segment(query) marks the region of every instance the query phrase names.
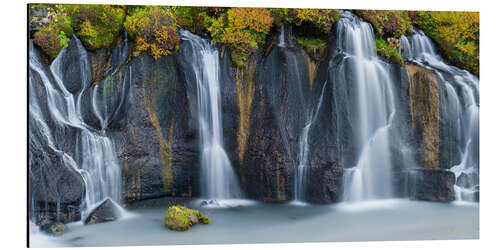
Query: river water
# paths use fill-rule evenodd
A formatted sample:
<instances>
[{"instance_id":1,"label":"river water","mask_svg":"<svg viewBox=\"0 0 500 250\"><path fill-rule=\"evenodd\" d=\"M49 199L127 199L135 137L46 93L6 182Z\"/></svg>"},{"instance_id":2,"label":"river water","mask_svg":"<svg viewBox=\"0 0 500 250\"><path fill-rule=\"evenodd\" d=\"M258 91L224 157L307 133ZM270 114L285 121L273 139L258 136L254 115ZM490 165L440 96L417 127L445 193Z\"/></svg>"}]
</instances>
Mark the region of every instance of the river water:
<instances>
[{"instance_id":1,"label":"river water","mask_svg":"<svg viewBox=\"0 0 500 250\"><path fill-rule=\"evenodd\" d=\"M267 204L258 202L242 201L244 205L222 208L199 208L201 212L211 217L211 224L207 225L199 224L184 232L171 231L163 226L163 219L168 205L168 201L153 205L140 206L128 208L132 215L117 221L86 226L80 222L69 224L69 231L58 237L50 237L36 231L31 231L30 247L59 246L129 246L152 245L206 244L264 243L279 243L355 241L420 240L479 239L479 203L458 202L448 203L437 203L399 199L382 200L353 203L342 203L334 205L317 205ZM196 201L185 201L186 205L193 207Z\"/></svg>"}]
</instances>

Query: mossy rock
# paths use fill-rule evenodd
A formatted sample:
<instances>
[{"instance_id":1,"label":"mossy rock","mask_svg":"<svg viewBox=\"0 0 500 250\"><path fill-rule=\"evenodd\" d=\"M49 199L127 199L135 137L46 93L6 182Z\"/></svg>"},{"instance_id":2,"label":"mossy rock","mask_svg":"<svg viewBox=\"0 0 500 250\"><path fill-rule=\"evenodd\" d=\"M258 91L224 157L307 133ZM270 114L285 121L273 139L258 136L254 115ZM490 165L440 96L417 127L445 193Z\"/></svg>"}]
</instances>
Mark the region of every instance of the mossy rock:
<instances>
[{"instance_id":1,"label":"mossy rock","mask_svg":"<svg viewBox=\"0 0 500 250\"><path fill-rule=\"evenodd\" d=\"M199 220L200 222L204 224L208 224L210 223L210 219L206 216L201 216Z\"/></svg>"},{"instance_id":2,"label":"mossy rock","mask_svg":"<svg viewBox=\"0 0 500 250\"><path fill-rule=\"evenodd\" d=\"M68 227L64 224L59 222L49 224L45 225L44 224L41 228L43 231L49 234L54 236L58 236L61 235L67 231L68 231Z\"/></svg>"},{"instance_id":3,"label":"mossy rock","mask_svg":"<svg viewBox=\"0 0 500 250\"><path fill-rule=\"evenodd\" d=\"M164 224L168 229L176 231L184 231L189 230L191 226L195 225L199 222L206 224L210 224L210 220L207 216L202 216L200 212L194 209L190 209L184 206L175 205L168 208L167 212L164 219Z\"/></svg>"}]
</instances>

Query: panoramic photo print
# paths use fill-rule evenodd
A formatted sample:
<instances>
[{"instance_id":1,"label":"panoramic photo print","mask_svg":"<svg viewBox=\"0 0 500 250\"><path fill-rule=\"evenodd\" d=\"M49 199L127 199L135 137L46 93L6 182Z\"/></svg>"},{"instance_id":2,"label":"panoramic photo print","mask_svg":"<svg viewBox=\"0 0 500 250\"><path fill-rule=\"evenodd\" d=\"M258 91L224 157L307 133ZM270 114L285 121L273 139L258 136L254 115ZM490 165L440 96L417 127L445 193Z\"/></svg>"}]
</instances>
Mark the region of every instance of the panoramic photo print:
<instances>
[{"instance_id":1,"label":"panoramic photo print","mask_svg":"<svg viewBox=\"0 0 500 250\"><path fill-rule=\"evenodd\" d=\"M479 239L479 12L336 9L58 4L28 4L28 79L28 247L134 246L163 245L325 242Z\"/></svg>"}]
</instances>

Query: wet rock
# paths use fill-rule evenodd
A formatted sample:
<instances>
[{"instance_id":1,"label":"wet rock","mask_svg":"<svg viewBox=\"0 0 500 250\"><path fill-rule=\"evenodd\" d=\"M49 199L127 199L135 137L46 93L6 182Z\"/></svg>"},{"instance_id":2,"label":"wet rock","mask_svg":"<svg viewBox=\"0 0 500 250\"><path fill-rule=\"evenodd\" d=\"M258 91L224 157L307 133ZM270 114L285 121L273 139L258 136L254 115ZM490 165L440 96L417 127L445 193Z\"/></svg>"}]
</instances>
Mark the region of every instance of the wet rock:
<instances>
[{"instance_id":1,"label":"wet rock","mask_svg":"<svg viewBox=\"0 0 500 250\"><path fill-rule=\"evenodd\" d=\"M60 222L56 222L54 223L48 224L41 226L41 230L51 235L57 236L61 235L67 231L68 231L68 227L64 224Z\"/></svg>"},{"instance_id":2,"label":"wet rock","mask_svg":"<svg viewBox=\"0 0 500 250\"><path fill-rule=\"evenodd\" d=\"M68 45L68 47L59 54L57 60L53 62L54 66L54 70L60 79L65 88L71 93L74 94L82 90L91 84L91 70L87 52L79 40L78 41L74 35Z\"/></svg>"},{"instance_id":3,"label":"wet rock","mask_svg":"<svg viewBox=\"0 0 500 250\"><path fill-rule=\"evenodd\" d=\"M188 99L188 91L196 91L196 89L187 89L182 70L175 56L164 56L157 60L149 56L142 56L133 58L126 67L121 68L115 76L101 83L104 95L102 104L106 107L116 107L114 112L107 111L110 117L109 132L114 141L120 165L125 166L123 170L125 201L131 202L167 196L178 197L193 197L199 195L199 145L196 118L191 115L190 107L195 104ZM125 80L121 83L116 82L121 76Z\"/></svg>"},{"instance_id":4,"label":"wet rock","mask_svg":"<svg viewBox=\"0 0 500 250\"><path fill-rule=\"evenodd\" d=\"M469 188L471 184L469 181L468 175L464 173L461 173L457 179L456 185L460 187L467 188Z\"/></svg>"},{"instance_id":5,"label":"wet rock","mask_svg":"<svg viewBox=\"0 0 500 250\"><path fill-rule=\"evenodd\" d=\"M406 68L408 75L410 117L411 125L414 131L417 160L420 165L427 168L439 168L440 164L439 158L440 156L439 148L440 128L439 110L440 106L439 91L440 91L436 75L430 71L414 65L408 64Z\"/></svg>"},{"instance_id":6,"label":"wet rock","mask_svg":"<svg viewBox=\"0 0 500 250\"><path fill-rule=\"evenodd\" d=\"M434 201L443 202L449 202L455 199L454 187L455 181L455 175L452 171L437 169L415 169L410 171L409 176L409 182L408 186L410 198L418 200Z\"/></svg>"},{"instance_id":7,"label":"wet rock","mask_svg":"<svg viewBox=\"0 0 500 250\"><path fill-rule=\"evenodd\" d=\"M343 188L343 168L335 168L333 164L321 166L311 166L308 170L307 176L306 201L311 203L315 203L324 204L338 202L342 200Z\"/></svg>"},{"instance_id":8,"label":"wet rock","mask_svg":"<svg viewBox=\"0 0 500 250\"><path fill-rule=\"evenodd\" d=\"M199 222L206 224L210 224L210 219L207 217L202 215L199 211L182 206L175 205L177 206L172 206L168 208L167 212L164 219L164 225L169 229L175 231L186 231L190 229L190 227L195 225Z\"/></svg>"},{"instance_id":9,"label":"wet rock","mask_svg":"<svg viewBox=\"0 0 500 250\"><path fill-rule=\"evenodd\" d=\"M108 199L104 200L101 204L92 211L85 220L85 224L88 225L106 222L112 221L116 220L119 216L120 211L119 210L118 206L108 198Z\"/></svg>"},{"instance_id":10,"label":"wet rock","mask_svg":"<svg viewBox=\"0 0 500 250\"><path fill-rule=\"evenodd\" d=\"M479 191L474 191L473 194L474 200L475 202L479 202L480 200L480 196Z\"/></svg>"},{"instance_id":11,"label":"wet rock","mask_svg":"<svg viewBox=\"0 0 500 250\"><path fill-rule=\"evenodd\" d=\"M80 208L84 191L84 182L82 177L76 172L60 150L66 151L68 155L73 157L76 137L78 129L67 126L61 126L52 120L50 113L46 87L43 81L44 74L50 81L54 81L49 68L44 64L39 49L30 42L30 56L35 64L41 64L29 69L29 94L30 104L29 127L29 146L28 150L29 162L29 195L30 217L37 225L49 222L61 222L66 223L80 219ZM53 139L49 143L48 138Z\"/></svg>"},{"instance_id":12,"label":"wet rock","mask_svg":"<svg viewBox=\"0 0 500 250\"><path fill-rule=\"evenodd\" d=\"M396 170L392 172L392 179L394 190L393 188L393 193L394 197L401 198L406 198L408 193L408 171Z\"/></svg>"},{"instance_id":13,"label":"wet rock","mask_svg":"<svg viewBox=\"0 0 500 250\"><path fill-rule=\"evenodd\" d=\"M463 188L470 188L474 186L475 184L479 183L479 176L475 173L468 173L470 174L464 173L462 173L458 176L456 185Z\"/></svg>"},{"instance_id":14,"label":"wet rock","mask_svg":"<svg viewBox=\"0 0 500 250\"><path fill-rule=\"evenodd\" d=\"M210 224L211 220L206 216L201 216L199 219L200 223L205 224Z\"/></svg>"},{"instance_id":15,"label":"wet rock","mask_svg":"<svg viewBox=\"0 0 500 250\"><path fill-rule=\"evenodd\" d=\"M480 200L480 196L479 185L475 186L474 185L473 192L473 197L475 202L479 202Z\"/></svg>"}]
</instances>

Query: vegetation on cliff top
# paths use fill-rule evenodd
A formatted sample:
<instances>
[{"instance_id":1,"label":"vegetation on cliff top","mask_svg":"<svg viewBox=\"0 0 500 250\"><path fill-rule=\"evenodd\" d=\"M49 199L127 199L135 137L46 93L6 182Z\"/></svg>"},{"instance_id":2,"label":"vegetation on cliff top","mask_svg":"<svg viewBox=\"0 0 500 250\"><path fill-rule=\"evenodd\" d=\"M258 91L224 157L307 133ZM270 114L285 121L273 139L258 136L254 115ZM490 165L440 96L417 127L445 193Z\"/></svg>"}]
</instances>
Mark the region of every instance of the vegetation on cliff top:
<instances>
[{"instance_id":1,"label":"vegetation on cliff top","mask_svg":"<svg viewBox=\"0 0 500 250\"><path fill-rule=\"evenodd\" d=\"M264 8L230 8L225 12L221 11L221 13L214 15L204 14L203 18L206 28L210 33L213 43L221 43L231 47L231 57L236 65L241 68L245 66L248 54L256 50L264 44L266 37L272 26L273 20L269 11Z\"/></svg>"},{"instance_id":2,"label":"vegetation on cliff top","mask_svg":"<svg viewBox=\"0 0 500 250\"><path fill-rule=\"evenodd\" d=\"M60 5L58 10L62 15L67 14L71 20L71 26L87 49L92 50L96 50L102 48L110 47L120 33L122 29L125 16L125 12L124 8L120 6L104 5Z\"/></svg>"},{"instance_id":3,"label":"vegetation on cliff top","mask_svg":"<svg viewBox=\"0 0 500 250\"><path fill-rule=\"evenodd\" d=\"M270 9L275 23L275 26L280 27L282 23L284 23L293 26L294 36L291 37L296 43L303 47L308 54L317 60L325 50L327 46L329 37L330 37L333 26L339 17L339 13L337 10L329 9L291 9L283 8L279 9Z\"/></svg>"},{"instance_id":4,"label":"vegetation on cliff top","mask_svg":"<svg viewBox=\"0 0 500 250\"><path fill-rule=\"evenodd\" d=\"M135 8L127 18L124 24L125 29L132 39L136 40L136 50L142 52L147 52L156 59L163 55L167 55L171 53L171 51L178 49L180 41L179 35L177 31L177 24L174 15L170 9L166 7L148 6L144 8Z\"/></svg>"},{"instance_id":5,"label":"vegetation on cliff top","mask_svg":"<svg viewBox=\"0 0 500 250\"><path fill-rule=\"evenodd\" d=\"M189 230L191 226L198 224L198 222L205 224L209 224L211 220L207 217L202 215L199 211L182 206L175 205L168 208L167 212L164 219L164 224L168 229L176 231L184 231Z\"/></svg>"},{"instance_id":6,"label":"vegetation on cliff top","mask_svg":"<svg viewBox=\"0 0 500 250\"><path fill-rule=\"evenodd\" d=\"M387 39L387 41L382 38L377 39L375 42L377 53L383 57L387 58L391 63L398 64L403 64L404 62L402 57L398 50L399 46L399 40L395 38L392 37Z\"/></svg>"},{"instance_id":7,"label":"vegetation on cliff top","mask_svg":"<svg viewBox=\"0 0 500 250\"><path fill-rule=\"evenodd\" d=\"M376 39L375 43L377 52L381 56L387 59L392 63L400 64L404 63L403 59L399 52L399 43L398 39L403 35L409 35L413 33L413 26L407 11L393 10L395 11L387 10L356 10L353 12L372 25Z\"/></svg>"},{"instance_id":8,"label":"vegetation on cliff top","mask_svg":"<svg viewBox=\"0 0 500 250\"><path fill-rule=\"evenodd\" d=\"M279 8L271 9L275 22L275 24L279 27L282 22L294 25L298 27L299 29L303 26L308 29L312 33L321 33L325 35L329 35L335 22L339 18L339 14L337 10L329 9L315 9Z\"/></svg>"},{"instance_id":9,"label":"vegetation on cliff top","mask_svg":"<svg viewBox=\"0 0 500 250\"><path fill-rule=\"evenodd\" d=\"M118 35L125 29L136 45L134 49L138 52L146 52L155 58L166 55L178 49L180 41L177 29L181 27L196 33L208 33L213 43L229 47L232 61L237 67L245 68L248 56L264 45L273 27L280 27L283 22L293 26L294 35L293 39L309 53L316 54L325 48L333 26L340 16L337 10L323 9L261 8L188 7L103 5L47 5L33 4L30 8L46 8L49 12L49 22L34 34L34 41L52 60L66 45L74 32L88 50L111 47ZM398 51L399 47L398 39L403 35L412 34L414 25L421 29L434 40L445 58L452 64L466 69L477 75L479 74L479 13L471 12L396 11L382 10L353 10L356 14L372 25L375 33L377 53L393 63L404 63Z\"/></svg>"},{"instance_id":10,"label":"vegetation on cliff top","mask_svg":"<svg viewBox=\"0 0 500 250\"><path fill-rule=\"evenodd\" d=\"M67 46L71 36L72 36L73 32L70 19L67 15L56 15L51 21L48 25L42 28L34 34L34 43L40 46L44 52L48 55L51 60L55 58L62 49L62 48Z\"/></svg>"},{"instance_id":11,"label":"vegetation on cliff top","mask_svg":"<svg viewBox=\"0 0 500 250\"><path fill-rule=\"evenodd\" d=\"M479 75L479 12L473 12L419 11L417 12L410 12L414 24L424 31L430 37L436 42L446 60L459 67L464 68L476 75Z\"/></svg>"},{"instance_id":12,"label":"vegetation on cliff top","mask_svg":"<svg viewBox=\"0 0 500 250\"><path fill-rule=\"evenodd\" d=\"M416 26L424 31L427 35L433 39L441 53L448 62L462 68L464 68L476 75L479 74L479 12L453 12L431 11L408 11L368 10L355 10L354 12L366 21L372 24L377 39L376 44L378 53L392 62L400 61L395 59L400 57L398 51L399 43L391 42L387 39L398 39L403 35L409 35L413 33L413 26Z\"/></svg>"}]
</instances>

